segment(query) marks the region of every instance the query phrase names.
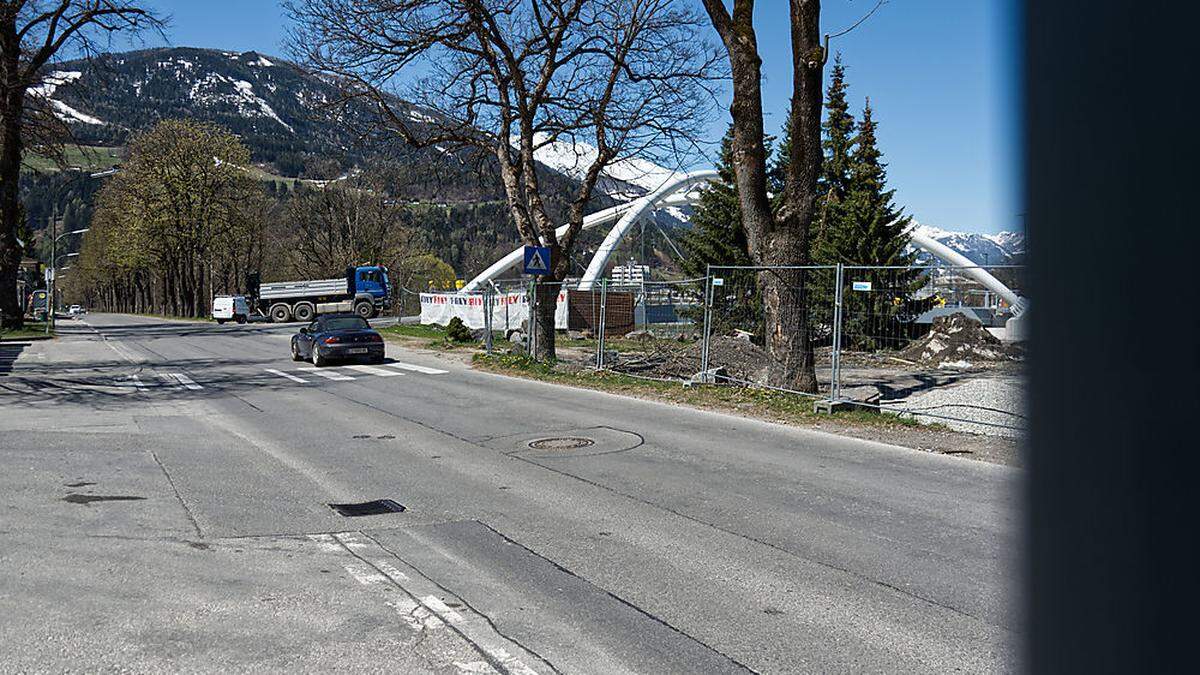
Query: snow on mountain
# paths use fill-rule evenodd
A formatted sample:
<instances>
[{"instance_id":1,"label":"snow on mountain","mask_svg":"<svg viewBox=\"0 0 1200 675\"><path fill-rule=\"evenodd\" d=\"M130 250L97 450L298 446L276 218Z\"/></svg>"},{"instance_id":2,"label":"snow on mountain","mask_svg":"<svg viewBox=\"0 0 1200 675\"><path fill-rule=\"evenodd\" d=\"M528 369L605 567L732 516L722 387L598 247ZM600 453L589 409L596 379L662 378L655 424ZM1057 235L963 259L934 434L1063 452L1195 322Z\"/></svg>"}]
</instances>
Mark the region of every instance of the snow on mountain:
<instances>
[{"instance_id":1,"label":"snow on mountain","mask_svg":"<svg viewBox=\"0 0 1200 675\"><path fill-rule=\"evenodd\" d=\"M51 106L56 116L69 123L74 122L95 125L101 125L105 124L102 120L79 111L63 102L52 97L60 86L69 85L83 76L81 71L54 71L44 77L41 84L28 90L30 96L45 99Z\"/></svg>"},{"instance_id":2,"label":"snow on mountain","mask_svg":"<svg viewBox=\"0 0 1200 675\"><path fill-rule=\"evenodd\" d=\"M936 240L963 255L976 264L987 265L1022 264L1025 252L1025 233L1006 231L993 234L968 233L947 230L928 225L918 224L914 228L924 235Z\"/></svg>"},{"instance_id":3,"label":"snow on mountain","mask_svg":"<svg viewBox=\"0 0 1200 675\"><path fill-rule=\"evenodd\" d=\"M629 158L610 163L597 186L600 191L615 198L633 199L656 189L680 173L639 158ZM599 153L593 145L582 142L571 143L564 141L545 143L545 137L538 137L535 142L544 143L533 153L537 161L559 172L578 180L583 178Z\"/></svg>"}]
</instances>

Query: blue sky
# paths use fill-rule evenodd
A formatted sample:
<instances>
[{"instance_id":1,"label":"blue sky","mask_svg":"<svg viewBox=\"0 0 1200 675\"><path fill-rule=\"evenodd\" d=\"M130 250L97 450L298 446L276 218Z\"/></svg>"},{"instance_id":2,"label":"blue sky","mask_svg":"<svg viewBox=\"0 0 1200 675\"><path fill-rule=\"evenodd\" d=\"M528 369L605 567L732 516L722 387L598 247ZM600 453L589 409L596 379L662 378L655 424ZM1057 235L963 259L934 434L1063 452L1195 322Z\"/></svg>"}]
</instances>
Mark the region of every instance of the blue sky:
<instances>
[{"instance_id":1,"label":"blue sky","mask_svg":"<svg viewBox=\"0 0 1200 675\"><path fill-rule=\"evenodd\" d=\"M987 232L1021 228L1020 209L1016 187L1018 150L1015 19L1013 0L890 0L865 23L832 44L843 56L853 106L858 112L869 95L880 125L879 135L899 204L923 223L950 229ZM174 17L168 36L170 44L279 54L286 27L277 0L152 0L152 4ZM758 0L756 23L764 64L764 97L768 129L778 130L784 118L791 90L786 0ZM833 33L852 24L875 4L874 0L826 0L823 4L823 31ZM711 136L718 139L728 122L724 107L715 117Z\"/></svg>"}]
</instances>

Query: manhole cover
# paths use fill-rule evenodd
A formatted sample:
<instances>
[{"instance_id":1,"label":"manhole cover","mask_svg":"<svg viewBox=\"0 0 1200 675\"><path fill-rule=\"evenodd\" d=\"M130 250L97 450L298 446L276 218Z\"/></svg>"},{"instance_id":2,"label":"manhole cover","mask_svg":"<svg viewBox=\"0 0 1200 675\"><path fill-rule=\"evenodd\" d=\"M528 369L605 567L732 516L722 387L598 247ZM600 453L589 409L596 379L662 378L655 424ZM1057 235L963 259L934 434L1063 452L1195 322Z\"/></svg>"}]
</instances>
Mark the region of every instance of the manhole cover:
<instances>
[{"instance_id":1,"label":"manhole cover","mask_svg":"<svg viewBox=\"0 0 1200 675\"><path fill-rule=\"evenodd\" d=\"M531 442L527 445L532 449L545 450L567 450L581 448L590 446L595 443L592 439L580 437L559 437L557 438L551 438L539 439Z\"/></svg>"},{"instance_id":2,"label":"manhole cover","mask_svg":"<svg viewBox=\"0 0 1200 675\"><path fill-rule=\"evenodd\" d=\"M406 511L405 506L389 499L384 499L360 503L338 504L328 504L332 509L339 514L346 517L354 517L385 514Z\"/></svg>"}]
</instances>

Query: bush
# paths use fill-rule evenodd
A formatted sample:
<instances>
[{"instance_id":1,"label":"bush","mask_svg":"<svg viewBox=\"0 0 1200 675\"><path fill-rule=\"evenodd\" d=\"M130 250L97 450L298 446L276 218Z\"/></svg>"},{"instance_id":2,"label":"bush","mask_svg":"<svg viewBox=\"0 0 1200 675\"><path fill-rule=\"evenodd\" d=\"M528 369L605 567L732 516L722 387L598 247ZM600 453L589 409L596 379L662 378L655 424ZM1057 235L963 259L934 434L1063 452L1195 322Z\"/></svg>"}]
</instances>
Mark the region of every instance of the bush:
<instances>
[{"instance_id":1,"label":"bush","mask_svg":"<svg viewBox=\"0 0 1200 675\"><path fill-rule=\"evenodd\" d=\"M465 325L459 317L453 317L447 326L447 340L451 342L462 343L475 341L474 340L471 330Z\"/></svg>"}]
</instances>

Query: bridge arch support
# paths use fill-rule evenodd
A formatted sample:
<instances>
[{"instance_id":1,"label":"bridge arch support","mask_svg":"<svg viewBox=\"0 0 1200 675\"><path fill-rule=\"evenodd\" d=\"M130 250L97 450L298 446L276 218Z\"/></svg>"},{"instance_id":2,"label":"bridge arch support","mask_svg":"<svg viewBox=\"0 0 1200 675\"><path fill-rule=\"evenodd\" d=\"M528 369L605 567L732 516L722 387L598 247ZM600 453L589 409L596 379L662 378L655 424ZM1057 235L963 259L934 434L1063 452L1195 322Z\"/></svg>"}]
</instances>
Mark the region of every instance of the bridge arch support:
<instances>
[{"instance_id":1,"label":"bridge arch support","mask_svg":"<svg viewBox=\"0 0 1200 675\"><path fill-rule=\"evenodd\" d=\"M586 217L583 224L585 230L616 222L591 260L579 284L580 289L589 290L603 274L609 260L619 244L639 219L657 207L695 204L697 189L718 178L719 174L714 170L702 170L676 176L653 191L635 200L594 213ZM1004 299L1011 305L1014 317L1019 317L1027 310L1028 302L994 276L964 256L932 238L910 229L908 233L914 245L950 265L963 268L961 271ZM490 282L522 263L523 247L519 247L499 260L466 284L460 292L465 293L479 291ZM563 225L555 232L559 237L566 232L567 226Z\"/></svg>"}]
</instances>

